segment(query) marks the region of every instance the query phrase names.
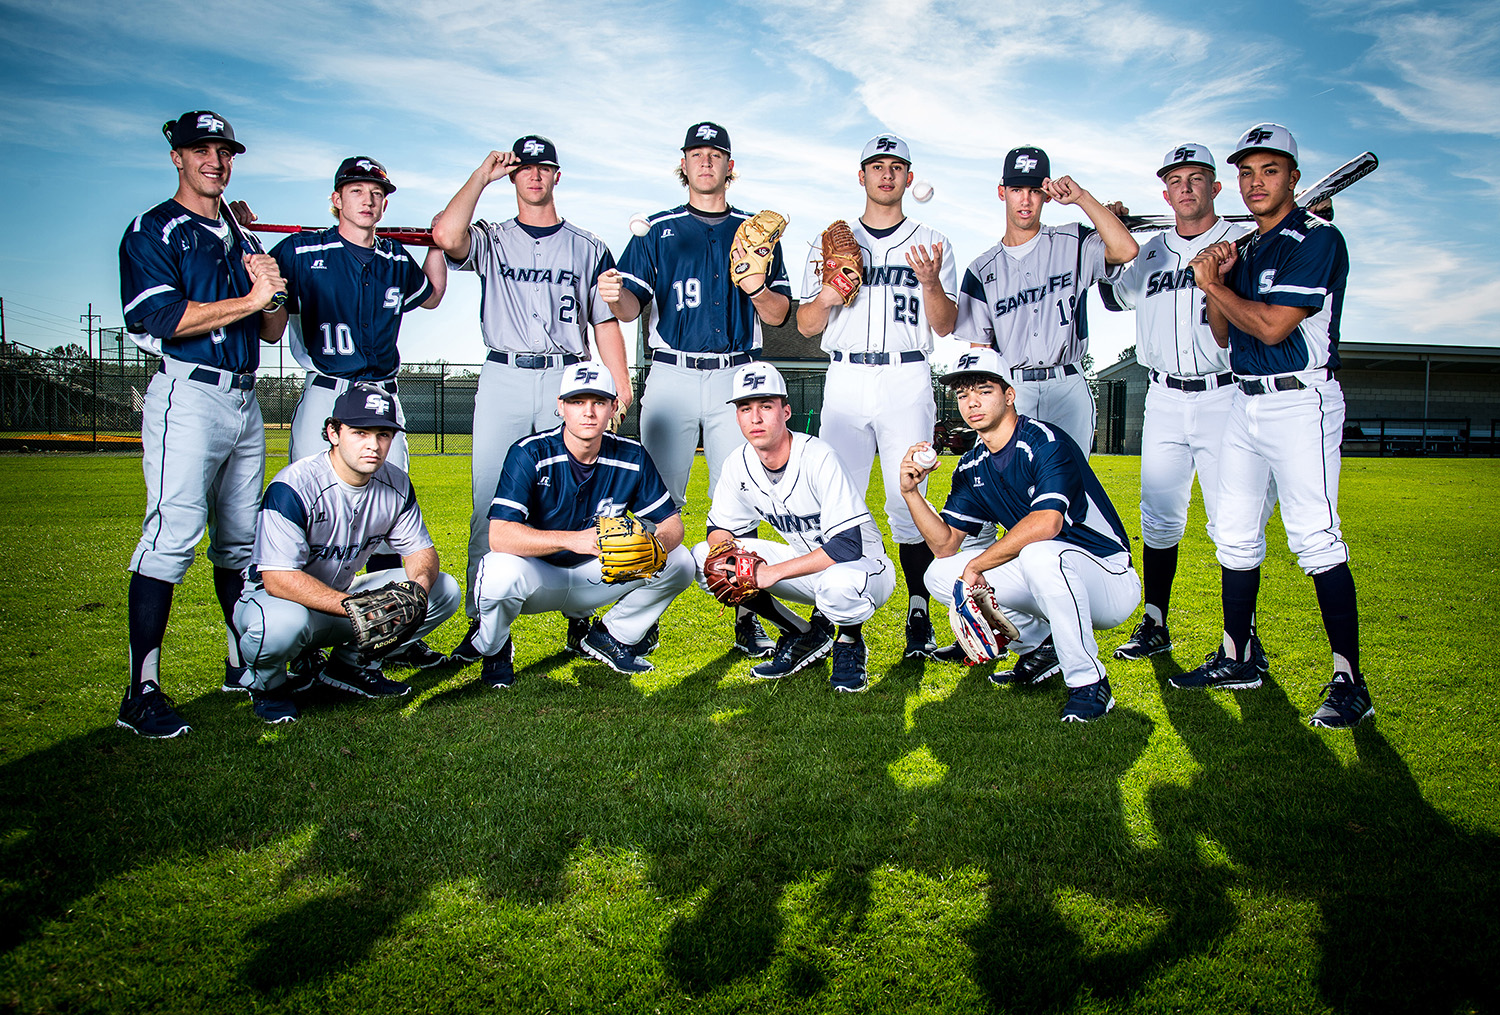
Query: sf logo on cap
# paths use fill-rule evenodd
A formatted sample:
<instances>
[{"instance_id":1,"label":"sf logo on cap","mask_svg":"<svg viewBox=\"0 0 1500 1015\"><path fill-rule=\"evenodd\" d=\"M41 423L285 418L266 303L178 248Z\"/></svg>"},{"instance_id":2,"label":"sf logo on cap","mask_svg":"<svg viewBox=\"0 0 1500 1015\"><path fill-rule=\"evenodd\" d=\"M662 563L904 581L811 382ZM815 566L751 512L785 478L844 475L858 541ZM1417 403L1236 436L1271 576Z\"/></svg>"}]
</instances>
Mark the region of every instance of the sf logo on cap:
<instances>
[{"instance_id":1,"label":"sf logo on cap","mask_svg":"<svg viewBox=\"0 0 1500 1015\"><path fill-rule=\"evenodd\" d=\"M766 375L762 373L747 373L743 378L743 387L748 390L755 390L766 384L768 379Z\"/></svg>"},{"instance_id":2,"label":"sf logo on cap","mask_svg":"<svg viewBox=\"0 0 1500 1015\"><path fill-rule=\"evenodd\" d=\"M1178 161L1185 161L1198 155L1196 147L1183 147L1176 150L1174 154L1174 159Z\"/></svg>"},{"instance_id":3,"label":"sf logo on cap","mask_svg":"<svg viewBox=\"0 0 1500 1015\"><path fill-rule=\"evenodd\" d=\"M1014 165L1015 169L1022 172L1029 172L1036 168L1038 162L1036 158L1024 154L1018 156Z\"/></svg>"},{"instance_id":4,"label":"sf logo on cap","mask_svg":"<svg viewBox=\"0 0 1500 1015\"><path fill-rule=\"evenodd\" d=\"M895 150L897 147L897 143L893 138L883 137L877 140L876 145L877 150L886 151Z\"/></svg>"},{"instance_id":5,"label":"sf logo on cap","mask_svg":"<svg viewBox=\"0 0 1500 1015\"><path fill-rule=\"evenodd\" d=\"M970 368L978 364L980 358L975 354L965 354L958 359L957 364L958 369L962 370Z\"/></svg>"},{"instance_id":6,"label":"sf logo on cap","mask_svg":"<svg viewBox=\"0 0 1500 1015\"><path fill-rule=\"evenodd\" d=\"M209 131L215 133L221 133L225 125L223 121L209 114L203 114L198 117L197 126L199 129Z\"/></svg>"},{"instance_id":7,"label":"sf logo on cap","mask_svg":"<svg viewBox=\"0 0 1500 1015\"><path fill-rule=\"evenodd\" d=\"M580 382L590 383L598 379L600 372L596 369L585 367L580 367L577 372L576 380Z\"/></svg>"},{"instance_id":8,"label":"sf logo on cap","mask_svg":"<svg viewBox=\"0 0 1500 1015\"><path fill-rule=\"evenodd\" d=\"M707 140L711 140L717 136L717 131L713 128L705 124L700 126L696 131L696 135L702 139Z\"/></svg>"},{"instance_id":9,"label":"sf logo on cap","mask_svg":"<svg viewBox=\"0 0 1500 1015\"><path fill-rule=\"evenodd\" d=\"M384 416L389 413L390 403L384 396L376 394L372 394L367 396L365 403L365 408L378 414Z\"/></svg>"},{"instance_id":10,"label":"sf logo on cap","mask_svg":"<svg viewBox=\"0 0 1500 1015\"><path fill-rule=\"evenodd\" d=\"M522 148L523 154L530 156L537 156L542 154L545 150L545 146L534 138L525 142Z\"/></svg>"},{"instance_id":11,"label":"sf logo on cap","mask_svg":"<svg viewBox=\"0 0 1500 1015\"><path fill-rule=\"evenodd\" d=\"M1274 131L1259 129L1254 129L1246 134L1246 143L1251 144L1258 144L1269 139L1274 135Z\"/></svg>"}]
</instances>

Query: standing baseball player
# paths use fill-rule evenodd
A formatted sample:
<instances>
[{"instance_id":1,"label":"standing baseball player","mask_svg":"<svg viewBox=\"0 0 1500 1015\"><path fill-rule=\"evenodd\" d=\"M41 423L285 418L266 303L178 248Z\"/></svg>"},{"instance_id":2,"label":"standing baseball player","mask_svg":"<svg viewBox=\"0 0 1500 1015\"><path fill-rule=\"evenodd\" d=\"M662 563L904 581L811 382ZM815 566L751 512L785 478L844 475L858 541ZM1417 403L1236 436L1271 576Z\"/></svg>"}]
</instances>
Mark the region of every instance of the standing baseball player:
<instances>
[{"instance_id":1,"label":"standing baseball player","mask_svg":"<svg viewBox=\"0 0 1500 1015\"><path fill-rule=\"evenodd\" d=\"M918 485L929 471L913 462L914 446L902 462L901 489L916 522L937 558L925 577L929 592L951 609L955 601L954 583L991 586L1001 610L1020 633L1013 645L1021 656L1011 671L992 674L993 683L1036 684L1062 671L1070 695L1060 714L1063 721L1086 722L1104 716L1115 704L1092 631L1116 626L1130 616L1140 600L1140 583L1131 564L1128 534L1080 447L1059 426L1018 415L1008 365L992 348L964 353L941 381L953 388L963 415L980 439L960 461L941 516L923 498ZM966 537L978 533L987 521L1006 531L1002 538L983 549L960 549Z\"/></svg>"},{"instance_id":2,"label":"standing baseball player","mask_svg":"<svg viewBox=\"0 0 1500 1015\"><path fill-rule=\"evenodd\" d=\"M1093 445L1095 407L1081 361L1087 350L1086 296L1089 287L1112 268L1136 257L1138 246L1118 217L1067 176L1052 179L1048 155L1038 147L1021 147L1007 154L999 193L1006 206L1006 230L1000 242L971 262L961 285L956 338L997 349L1011 368L1018 413L1062 427L1087 455ZM1051 200L1081 208L1093 225L1042 226L1042 206Z\"/></svg>"},{"instance_id":3,"label":"standing baseball player","mask_svg":"<svg viewBox=\"0 0 1500 1015\"><path fill-rule=\"evenodd\" d=\"M471 641L484 660L479 680L495 689L509 688L515 682L512 626L518 615L561 611L567 616L590 616L601 606L615 605L588 629L580 644L581 652L624 674L648 673L653 667L644 657L656 647L658 620L670 604L692 581L693 559L682 545L684 530L681 515L641 443L607 432L618 406L614 377L598 364L581 363L566 368L555 399L562 426L521 440L509 452L490 509L490 552L482 560L478 572L479 626ZM598 519L620 517L628 511L653 526L662 551L657 570L629 581L608 582L600 556Z\"/></svg>"},{"instance_id":4,"label":"standing baseball player","mask_svg":"<svg viewBox=\"0 0 1500 1015\"><path fill-rule=\"evenodd\" d=\"M296 360L308 373L291 425L289 456L292 461L328 450L322 430L337 397L356 383L372 383L394 399L401 420L396 375L400 366L398 335L403 316L417 308L436 309L446 289L447 271L442 251L432 248L420 268L401 245L375 234L395 187L381 163L363 155L344 159L334 176L331 206L338 223L327 230L290 235L271 251L288 283L289 344ZM426 668L442 663L445 657L418 640L386 660ZM406 473L410 467L405 431L396 433L390 451L390 464ZM400 568L401 558L384 547L369 560L372 571ZM234 202L235 211L246 226L256 218L242 202Z\"/></svg>"},{"instance_id":5,"label":"standing baseball player","mask_svg":"<svg viewBox=\"0 0 1500 1015\"><path fill-rule=\"evenodd\" d=\"M707 541L692 550L702 586L716 597L752 610L782 631L773 658L752 668L751 674L764 680L789 676L832 652L831 685L835 691L857 693L868 688L867 653L861 627L894 592L895 573L863 497L830 444L787 428L791 413L784 379L771 364L752 364L737 369L730 400L746 442L725 460L709 509ZM730 586L719 579L718 558L737 556L746 572ZM762 521L769 523L786 543L751 538ZM814 606L807 621L782 604L778 597Z\"/></svg>"},{"instance_id":6,"label":"standing baseball player","mask_svg":"<svg viewBox=\"0 0 1500 1015\"><path fill-rule=\"evenodd\" d=\"M395 437L403 431L395 399L383 386L357 381L336 396L325 424L325 452L296 460L275 476L262 499L249 582L235 612L243 657L250 672L250 693L254 713L269 724L296 721L299 711L292 693L301 689L288 680L287 662L309 648L334 647L319 680L334 687L368 699L408 695L410 685L384 678L377 660L366 659L358 650L348 610L361 593L395 583L415 583L425 598L425 615L408 641L419 640L457 611L462 595L455 579L439 571L439 560L408 475L389 460ZM376 547L388 545L402 556L402 567L359 574Z\"/></svg>"},{"instance_id":7,"label":"standing baseball player","mask_svg":"<svg viewBox=\"0 0 1500 1015\"><path fill-rule=\"evenodd\" d=\"M243 671L232 617L255 536L255 516L264 476L265 434L254 388L261 341L278 341L285 327L285 311L273 308L273 298L287 288L274 259L249 245L220 202L237 154L245 151L227 121L210 111L191 111L163 126L179 178L175 196L137 217L126 231L119 249L124 320L134 342L162 359L144 399L142 423L143 465L147 503L141 538L132 556L129 601L130 673L117 724L149 737L175 737L190 729L161 690L159 660L175 586L182 582L206 527L215 588L228 631L224 687L241 688Z\"/></svg>"},{"instance_id":8,"label":"standing baseball player","mask_svg":"<svg viewBox=\"0 0 1500 1015\"><path fill-rule=\"evenodd\" d=\"M742 440L729 399L736 368L760 357L763 323L776 326L787 320L791 291L779 242L770 244L768 266L735 277L731 266L744 263L744 251L736 249L736 233L751 215L729 205L726 190L735 177L730 138L723 126L703 121L687 129L677 176L688 192L687 204L650 216L648 232L629 241L618 268L599 278L600 292L622 322L632 322L649 305L648 336L651 364L641 405L641 438L679 507L686 505L686 489L701 431L711 490L716 489L721 463ZM751 613L740 610L736 622L736 646L750 657L768 656L775 648Z\"/></svg>"},{"instance_id":9,"label":"standing baseball player","mask_svg":"<svg viewBox=\"0 0 1500 1015\"><path fill-rule=\"evenodd\" d=\"M1213 334L1229 350L1236 386L1219 457L1217 552L1222 568L1223 640L1198 669L1169 680L1176 687L1255 688L1270 669L1254 627L1261 564L1265 553L1264 490L1274 480L1290 547L1313 582L1332 652L1333 678L1324 686L1325 700L1309 719L1311 726L1351 729L1374 711L1359 663L1356 591L1337 507L1345 402L1337 379L1339 333L1349 262L1345 240L1334 225L1296 206L1297 146L1288 129L1278 124L1262 122L1243 134L1228 161L1237 166L1240 193L1257 226L1242 253L1233 243L1219 242L1205 249L1190 263L1196 285L1203 291Z\"/></svg>"},{"instance_id":10,"label":"standing baseball player","mask_svg":"<svg viewBox=\"0 0 1500 1015\"><path fill-rule=\"evenodd\" d=\"M875 136L863 148L858 179L866 194L865 211L850 230L862 260L862 278L843 284L826 270L822 249L831 243L828 233L815 247L804 272L804 295L797 312L797 327L805 337L822 334L821 346L830 356L818 436L832 446L858 487L866 487L875 455L879 452L886 495L886 512L908 590L905 657L932 656L937 652L922 578L933 559L899 492L900 459L912 444L931 439L937 415L928 363L934 337L952 333L957 316L957 276L951 245L945 236L905 216L902 198L914 179L907 142L888 132Z\"/></svg>"},{"instance_id":11,"label":"standing baseball player","mask_svg":"<svg viewBox=\"0 0 1500 1015\"><path fill-rule=\"evenodd\" d=\"M1147 241L1134 261L1117 275L1098 282L1103 303L1109 311L1135 310L1137 360L1149 370L1141 453L1141 516L1144 617L1127 641L1114 650L1115 659L1142 659L1172 648L1167 618L1180 541L1184 535L1195 472L1203 495L1209 537L1215 538L1219 447L1235 389L1227 351L1213 338L1201 292L1194 285L1188 264L1211 243L1236 240L1246 229L1217 217L1214 201L1221 189L1211 151L1203 144L1185 143L1168 150L1157 173L1165 186L1163 197L1175 214L1175 229L1164 230ZM1266 497L1267 511L1275 499Z\"/></svg>"},{"instance_id":12,"label":"standing baseball player","mask_svg":"<svg viewBox=\"0 0 1500 1015\"><path fill-rule=\"evenodd\" d=\"M613 256L600 238L563 220L557 212L553 192L561 177L556 146L545 137L530 135L517 139L510 152L491 151L435 221L432 234L455 270L473 271L481 276L481 331L488 350L475 397L471 475L472 502L465 607L470 619L469 631L450 657L466 664L482 657L472 642L478 627L477 570L489 548L490 508L506 457L512 445L533 433L556 427L556 396L565 367L592 359L604 365L619 391L622 410L632 397L621 328L612 310L601 298L595 279L614 266ZM518 215L500 225L474 220L475 207L486 186L505 177L515 186ZM570 613L569 646L575 649L590 620ZM593 326L593 353L587 339Z\"/></svg>"}]
</instances>

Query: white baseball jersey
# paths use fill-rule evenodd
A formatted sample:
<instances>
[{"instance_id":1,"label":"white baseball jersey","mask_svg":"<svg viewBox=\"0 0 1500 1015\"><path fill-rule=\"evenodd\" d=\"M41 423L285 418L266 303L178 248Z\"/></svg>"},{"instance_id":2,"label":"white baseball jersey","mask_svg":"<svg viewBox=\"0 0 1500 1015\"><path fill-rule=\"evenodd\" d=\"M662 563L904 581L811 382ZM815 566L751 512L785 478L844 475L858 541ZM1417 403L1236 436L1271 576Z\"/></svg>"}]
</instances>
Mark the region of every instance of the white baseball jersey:
<instances>
[{"instance_id":1,"label":"white baseball jersey","mask_svg":"<svg viewBox=\"0 0 1500 1015\"><path fill-rule=\"evenodd\" d=\"M908 351L931 352L934 339L921 305L922 287L905 256L913 245L925 245L929 253L937 243L943 246L939 278L947 297L957 300L957 272L951 244L944 235L907 217L890 233L878 238L857 219L850 227L860 246L864 263L863 286L852 305L832 307L820 344L825 351L898 353ZM821 233L811 250L804 275L803 300L815 299L821 289Z\"/></svg>"},{"instance_id":2,"label":"white baseball jersey","mask_svg":"<svg viewBox=\"0 0 1500 1015\"><path fill-rule=\"evenodd\" d=\"M708 528L743 534L765 520L801 555L822 548L829 539L857 526L864 557L884 556L882 539L861 493L857 491L836 454L827 443L805 434L793 433L790 456L781 481L773 484L754 449L747 442L730 454L723 464L708 515Z\"/></svg>"},{"instance_id":3,"label":"white baseball jersey","mask_svg":"<svg viewBox=\"0 0 1500 1015\"><path fill-rule=\"evenodd\" d=\"M280 471L265 490L259 517L250 578L260 571L301 570L337 590L345 592L383 539L403 557L433 545L408 476L386 461L362 488L353 486L337 478L328 452L303 458Z\"/></svg>"},{"instance_id":4,"label":"white baseball jersey","mask_svg":"<svg viewBox=\"0 0 1500 1015\"><path fill-rule=\"evenodd\" d=\"M954 338L997 348L1012 367L1046 367L1077 363L1087 350L1086 294L1089 286L1107 274L1104 241L1093 228L1076 222L1055 226L1041 226L1037 237L1015 248L998 243L970 263L961 286Z\"/></svg>"},{"instance_id":5,"label":"white baseball jersey","mask_svg":"<svg viewBox=\"0 0 1500 1015\"><path fill-rule=\"evenodd\" d=\"M587 326L614 319L614 314L597 294L597 277L616 263L602 239L565 221L554 227L524 227L514 218L497 225L481 220L470 225L470 253L462 264L448 259L449 268L476 272L481 278L481 331L486 346L494 351L512 353L571 353L588 359Z\"/></svg>"},{"instance_id":6,"label":"white baseball jersey","mask_svg":"<svg viewBox=\"0 0 1500 1015\"><path fill-rule=\"evenodd\" d=\"M1244 226L1221 219L1206 232L1191 239L1183 239L1174 228L1157 233L1142 246L1137 257L1118 274L1100 281L1099 292L1108 310L1136 310L1137 362L1159 372L1185 377L1222 373L1230 370L1228 350L1217 344L1207 323L1203 294L1194 284L1189 262L1208 246L1219 241L1233 241L1248 231Z\"/></svg>"}]
</instances>

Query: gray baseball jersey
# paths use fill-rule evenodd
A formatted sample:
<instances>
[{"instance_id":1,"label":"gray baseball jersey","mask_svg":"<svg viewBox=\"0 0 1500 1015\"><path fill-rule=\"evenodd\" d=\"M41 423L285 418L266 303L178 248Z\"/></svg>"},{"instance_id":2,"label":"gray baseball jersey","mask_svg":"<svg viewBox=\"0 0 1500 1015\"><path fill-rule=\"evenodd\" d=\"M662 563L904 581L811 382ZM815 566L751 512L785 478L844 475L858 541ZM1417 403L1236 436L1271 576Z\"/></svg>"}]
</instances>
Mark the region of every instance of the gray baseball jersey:
<instances>
[{"instance_id":1,"label":"gray baseball jersey","mask_svg":"<svg viewBox=\"0 0 1500 1015\"><path fill-rule=\"evenodd\" d=\"M1104 241L1091 226L1069 223L1058 226L1042 226L1037 236L1017 248L998 243L970 263L960 289L955 338L997 348L1013 367L1046 367L1077 363L1087 350L1086 292L1089 286L1107 274Z\"/></svg>"},{"instance_id":2,"label":"gray baseball jersey","mask_svg":"<svg viewBox=\"0 0 1500 1015\"><path fill-rule=\"evenodd\" d=\"M922 287L904 256L913 245L924 245L930 252L936 243L944 246L939 278L949 299L957 299L957 274L951 245L944 235L908 217L892 233L876 238L857 218L850 227L860 246L864 263L864 284L851 307L835 306L830 312L820 345L826 351L889 353L916 351L931 353L934 338L921 307ZM810 253L803 280L803 300L815 298L821 289L821 234Z\"/></svg>"},{"instance_id":3,"label":"gray baseball jersey","mask_svg":"<svg viewBox=\"0 0 1500 1015\"><path fill-rule=\"evenodd\" d=\"M408 476L386 461L362 488L353 486L337 478L328 452L298 460L280 471L264 491L257 529L251 577L261 570L300 570L339 591L346 591L381 541L388 541L392 549L404 557L433 545Z\"/></svg>"},{"instance_id":4,"label":"gray baseball jersey","mask_svg":"<svg viewBox=\"0 0 1500 1015\"><path fill-rule=\"evenodd\" d=\"M527 353L570 353L588 359L587 326L613 319L614 314L597 293L597 276L614 266L614 257L600 238L565 221L554 227L524 227L514 218L499 224L478 221L470 225L470 255L460 264L449 259L449 268L476 272L481 278L481 330L486 347L498 352Z\"/></svg>"}]
</instances>

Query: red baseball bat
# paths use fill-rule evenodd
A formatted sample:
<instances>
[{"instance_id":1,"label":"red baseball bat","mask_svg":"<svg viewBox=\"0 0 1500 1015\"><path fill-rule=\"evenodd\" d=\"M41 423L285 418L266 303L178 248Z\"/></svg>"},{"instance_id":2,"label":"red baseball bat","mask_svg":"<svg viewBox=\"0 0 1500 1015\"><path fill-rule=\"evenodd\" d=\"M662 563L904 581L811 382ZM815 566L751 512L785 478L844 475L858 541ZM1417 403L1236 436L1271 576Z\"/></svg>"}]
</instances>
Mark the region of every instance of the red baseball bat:
<instances>
[{"instance_id":1,"label":"red baseball bat","mask_svg":"<svg viewBox=\"0 0 1500 1015\"><path fill-rule=\"evenodd\" d=\"M412 227L377 227L376 235L400 243L430 247L438 246L433 239L431 230ZM326 227L291 225L256 222L248 227L253 231L280 233L316 232Z\"/></svg>"}]
</instances>

